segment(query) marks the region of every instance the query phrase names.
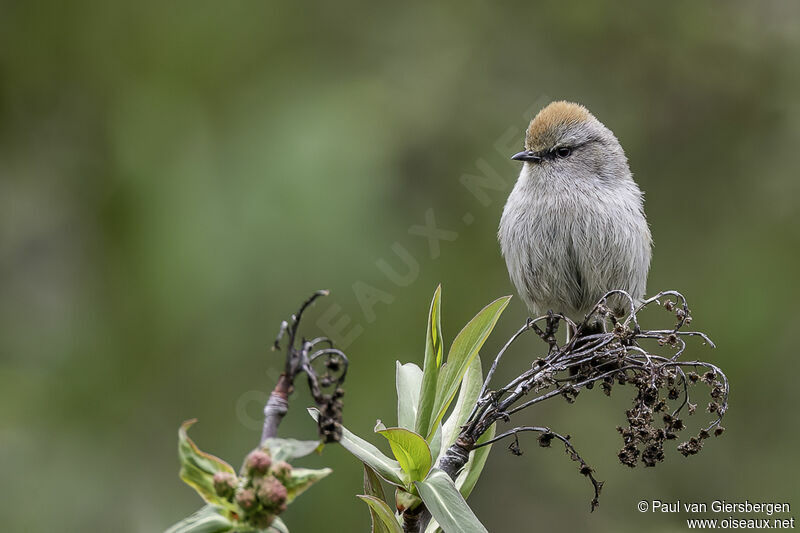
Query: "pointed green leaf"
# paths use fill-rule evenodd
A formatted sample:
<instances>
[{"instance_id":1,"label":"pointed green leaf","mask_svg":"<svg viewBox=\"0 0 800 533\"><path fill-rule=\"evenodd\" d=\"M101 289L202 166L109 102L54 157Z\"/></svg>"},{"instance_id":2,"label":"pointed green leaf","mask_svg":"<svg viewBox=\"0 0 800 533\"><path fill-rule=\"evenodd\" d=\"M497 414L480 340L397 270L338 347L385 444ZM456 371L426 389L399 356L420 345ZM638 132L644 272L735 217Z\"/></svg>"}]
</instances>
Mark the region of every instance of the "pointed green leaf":
<instances>
[{"instance_id":1,"label":"pointed green leaf","mask_svg":"<svg viewBox=\"0 0 800 533\"><path fill-rule=\"evenodd\" d=\"M386 498L382 484L379 477L372 468L364 464L364 495L373 497L385 502ZM387 533L389 530L374 510L369 506L372 528L372 533Z\"/></svg>"},{"instance_id":2,"label":"pointed green leaf","mask_svg":"<svg viewBox=\"0 0 800 533\"><path fill-rule=\"evenodd\" d=\"M427 437L431 436L432 430L441 420L455 395L467 369L488 337L511 297L507 296L496 300L485 307L464 327L454 340L449 352L447 362L439 373L436 388L436 397L433 408Z\"/></svg>"},{"instance_id":3,"label":"pointed green leaf","mask_svg":"<svg viewBox=\"0 0 800 533\"><path fill-rule=\"evenodd\" d=\"M384 501L386 501L385 491L378 475L372 468L365 464L364 465L364 492L366 495L376 497Z\"/></svg>"},{"instance_id":4,"label":"pointed green leaf","mask_svg":"<svg viewBox=\"0 0 800 533\"><path fill-rule=\"evenodd\" d=\"M385 456L378 448L357 436L342 426L342 436L340 442L342 446L364 463L370 466L380 476L388 482L398 486L405 486L404 478L405 474L397 461ZM315 408L309 408L307 412L317 421L320 412Z\"/></svg>"},{"instance_id":5,"label":"pointed green leaf","mask_svg":"<svg viewBox=\"0 0 800 533\"><path fill-rule=\"evenodd\" d=\"M464 498L467 499L473 490L484 467L492 445L487 445L471 451L469 459L466 465L458 475L455 483ZM478 439L477 444L480 444L489 440L495 436L496 427L493 423L488 430Z\"/></svg>"},{"instance_id":6,"label":"pointed green leaf","mask_svg":"<svg viewBox=\"0 0 800 533\"><path fill-rule=\"evenodd\" d=\"M488 533L486 529L480 522L466 502L450 477L444 472L434 468L425 480L414 482L420 496L433 517L446 532L472 533Z\"/></svg>"},{"instance_id":7,"label":"pointed green leaf","mask_svg":"<svg viewBox=\"0 0 800 533\"><path fill-rule=\"evenodd\" d=\"M446 450L453 444L461 431L461 426L465 424L468 417L478 398L482 385L483 380L480 356L474 358L467 370L461 383L458 398L452 412L443 426L442 449Z\"/></svg>"},{"instance_id":8,"label":"pointed green leaf","mask_svg":"<svg viewBox=\"0 0 800 533\"><path fill-rule=\"evenodd\" d=\"M416 420L423 374L422 370L418 366L413 363L402 364L397 360L396 367L396 380L398 420L398 426L414 431Z\"/></svg>"},{"instance_id":9,"label":"pointed green leaf","mask_svg":"<svg viewBox=\"0 0 800 533\"><path fill-rule=\"evenodd\" d=\"M443 342L441 328L441 284L435 291L430 307L426 339L426 345L423 369L423 375L415 428L418 434L427 436L432 427L436 428L436 424L430 424L436 397L436 390L440 367L442 363Z\"/></svg>"},{"instance_id":10,"label":"pointed green leaf","mask_svg":"<svg viewBox=\"0 0 800 533\"><path fill-rule=\"evenodd\" d=\"M435 358L435 364L437 368L442 366L443 348L443 337L441 329L441 283L435 291L431 306L429 313L429 321L426 342L426 361L429 353Z\"/></svg>"},{"instance_id":11,"label":"pointed green leaf","mask_svg":"<svg viewBox=\"0 0 800 533\"><path fill-rule=\"evenodd\" d=\"M403 533L403 529L399 524L392 509L383 501L373 496L365 495L357 495L357 497L366 503L374 514L386 529L384 530L393 533Z\"/></svg>"},{"instance_id":12,"label":"pointed green leaf","mask_svg":"<svg viewBox=\"0 0 800 533\"><path fill-rule=\"evenodd\" d=\"M399 514L407 510L416 509L422 502L418 495L415 494L416 488L412 486L414 493L406 491L404 488L397 487L395 491L395 507Z\"/></svg>"},{"instance_id":13,"label":"pointed green leaf","mask_svg":"<svg viewBox=\"0 0 800 533\"><path fill-rule=\"evenodd\" d=\"M194 489L208 503L221 506L227 509L234 509L233 504L217 495L214 489L213 477L216 472L226 472L235 475L233 468L226 462L214 456L201 451L187 435L187 431L197 420L193 419L184 422L179 429L179 440L178 453L181 466L180 473L180 478Z\"/></svg>"},{"instance_id":14,"label":"pointed green leaf","mask_svg":"<svg viewBox=\"0 0 800 533\"><path fill-rule=\"evenodd\" d=\"M487 445L470 452L469 460L458 475L455 484L466 501L475 486L486 462L492 445ZM496 427L494 424L477 440L478 444L482 443L489 440L495 436ZM433 518L426 528L424 533L434 533L441 532L438 522Z\"/></svg>"},{"instance_id":15,"label":"pointed green leaf","mask_svg":"<svg viewBox=\"0 0 800 533\"><path fill-rule=\"evenodd\" d=\"M440 455L441 455L443 448L442 444L443 428L441 424L437 424L437 428L432 437L428 441L432 456L434 457L433 464L436 464Z\"/></svg>"},{"instance_id":16,"label":"pointed green leaf","mask_svg":"<svg viewBox=\"0 0 800 533\"><path fill-rule=\"evenodd\" d=\"M167 529L165 533L220 533L230 531L235 527L223 514L226 511L222 508L211 504L205 506L187 518Z\"/></svg>"},{"instance_id":17,"label":"pointed green leaf","mask_svg":"<svg viewBox=\"0 0 800 533\"><path fill-rule=\"evenodd\" d=\"M289 533L289 529L285 524L280 517L276 516L272 523L267 531L270 533Z\"/></svg>"},{"instance_id":18,"label":"pointed green leaf","mask_svg":"<svg viewBox=\"0 0 800 533\"><path fill-rule=\"evenodd\" d=\"M290 504L295 498L306 490L312 485L321 479L329 475L333 471L329 468L318 469L292 468L291 474L290 478L286 481L285 486L287 490L287 499Z\"/></svg>"},{"instance_id":19,"label":"pointed green leaf","mask_svg":"<svg viewBox=\"0 0 800 533\"><path fill-rule=\"evenodd\" d=\"M431 452L425 439L412 431L402 428L386 428L379 422L375 429L376 432L381 434L388 440L393 453L403 470L408 476L409 481L418 481L424 479L430 469L432 461Z\"/></svg>"},{"instance_id":20,"label":"pointed green leaf","mask_svg":"<svg viewBox=\"0 0 800 533\"><path fill-rule=\"evenodd\" d=\"M304 441L295 439L273 438L269 438L264 442L262 446L268 449L270 454L274 460L291 462L294 459L303 457L321 449L322 444L320 440L312 441Z\"/></svg>"},{"instance_id":21,"label":"pointed green leaf","mask_svg":"<svg viewBox=\"0 0 800 533\"><path fill-rule=\"evenodd\" d=\"M442 531L435 519L432 518L429 522L426 528L424 533L441 533Z\"/></svg>"}]
</instances>

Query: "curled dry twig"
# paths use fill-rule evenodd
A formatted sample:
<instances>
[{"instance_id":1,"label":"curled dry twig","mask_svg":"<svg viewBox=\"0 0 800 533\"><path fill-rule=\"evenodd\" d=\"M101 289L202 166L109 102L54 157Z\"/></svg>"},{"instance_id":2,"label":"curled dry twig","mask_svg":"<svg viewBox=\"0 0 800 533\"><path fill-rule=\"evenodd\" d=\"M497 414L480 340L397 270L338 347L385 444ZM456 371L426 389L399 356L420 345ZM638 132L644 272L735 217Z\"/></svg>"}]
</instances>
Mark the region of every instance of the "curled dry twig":
<instances>
[{"instance_id":1,"label":"curled dry twig","mask_svg":"<svg viewBox=\"0 0 800 533\"><path fill-rule=\"evenodd\" d=\"M686 348L686 337L697 337L713 347L712 341L702 332L682 330L692 321L685 297L676 291L664 291L637 304L625 291L611 291L604 296L579 325L563 315L551 313L526 322L499 351L486 375L479 397L456 442L440 460L439 467L454 478L463 467L471 450L508 438L514 438L509 450L520 455L519 433L539 432L539 445L548 447L553 438L561 441L570 457L580 464L579 471L591 481L594 491L591 508L597 507L602 482L596 481L592 470L573 447L569 435L563 435L543 426L514 427L479 445L478 440L495 422L508 422L514 414L549 399L562 397L572 404L581 391L599 385L607 396L616 385L632 385L637 389L632 408L626 411L627 427L617 427L623 438L623 447L618 456L622 463L632 467L640 461L647 466L653 466L664 459L663 448L665 441L676 439L678 433L684 429L683 413L693 414L697 405L691 402L690 386L699 382L709 386L711 400L706 408L715 418L695 436L676 447L685 456L698 453L711 432L718 436L725 430L720 424L728 408L729 382L721 369L714 364L698 360L680 360ZM534 361L530 368L501 387L491 388L491 381L505 353L524 334L531 331L548 345L547 355ZM659 305L675 316L675 325L666 329L642 330L638 316L642 309ZM623 296L627 309L622 317L615 316L605 302L614 295ZM566 341L559 346L555 332L562 321L570 331ZM593 324L599 319L602 328Z\"/></svg>"},{"instance_id":2,"label":"curled dry twig","mask_svg":"<svg viewBox=\"0 0 800 533\"><path fill-rule=\"evenodd\" d=\"M295 378L305 372L312 396L320 412L318 423L320 437L326 442L335 442L341 438L342 399L344 392L342 387L347 371L349 362L347 357L328 337L319 337L309 340L298 337L299 325L304 312L318 298L329 294L328 290L321 290L316 292L302 304L299 310L291 316L289 321L282 322L272 350L280 350L282 341L286 336L286 358L284 370L270 396L264 410L265 418L260 442L276 436L279 424L288 411L288 397L293 392Z\"/></svg>"}]
</instances>

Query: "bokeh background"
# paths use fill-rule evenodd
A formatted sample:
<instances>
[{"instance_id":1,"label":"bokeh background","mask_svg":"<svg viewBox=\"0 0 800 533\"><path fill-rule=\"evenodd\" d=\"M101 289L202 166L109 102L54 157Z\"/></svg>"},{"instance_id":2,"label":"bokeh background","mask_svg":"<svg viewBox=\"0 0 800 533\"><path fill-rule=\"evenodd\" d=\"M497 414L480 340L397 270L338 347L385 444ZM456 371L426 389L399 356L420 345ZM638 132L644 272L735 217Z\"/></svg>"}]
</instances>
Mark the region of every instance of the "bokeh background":
<instances>
[{"instance_id":1,"label":"bokeh background","mask_svg":"<svg viewBox=\"0 0 800 533\"><path fill-rule=\"evenodd\" d=\"M649 289L677 288L689 297L697 326L715 338L718 350L693 344L691 354L720 363L733 382L727 433L687 460L672 449L658 468L629 470L615 459L628 391L619 388L609 400L597 390L583 394L574 407L556 401L523 419L567 431L606 484L599 510L589 514L590 487L563 453L522 439L525 455L515 458L498 446L470 502L490 530L683 531L685 515L640 514L635 507L639 499L788 501L798 506L797 323L800 165L800 3L727 1L723 2L463 3L456 5L244 2L4 2L0 8L0 448L3 530L158 532L200 507L202 501L177 477L176 436L181 420L199 417L192 434L201 447L236 463L258 440L260 403L274 383L282 356L268 350L280 322L315 288L333 290L308 316L307 335L333 328L351 358L344 417L350 429L368 436L377 418L394 422L394 360L421 362L427 306L437 282L444 285L444 330L448 341L483 304L512 290L494 238L503 203L520 168L510 160L534 111L554 98L583 102L618 135L643 190L656 245ZM361 466L343 450L332 445L305 465L331 465L336 472L293 505L284 517L293 531L365 531L368 526L367 508L353 496L361 491ZM281 433L312 438L316 427L303 411L310 397L299 390ZM515 298L483 351L490 355L525 318L524 306ZM423 224L430 209L438 227L458 233L435 250L409 228ZM463 175L492 176L502 185L479 199L460 184ZM532 339L510 358L505 376L526 366L535 345ZM396 250L406 251L416 266L399 286L387 277L383 260L400 274L409 274ZM355 296L370 287L377 302L364 307Z\"/></svg>"}]
</instances>

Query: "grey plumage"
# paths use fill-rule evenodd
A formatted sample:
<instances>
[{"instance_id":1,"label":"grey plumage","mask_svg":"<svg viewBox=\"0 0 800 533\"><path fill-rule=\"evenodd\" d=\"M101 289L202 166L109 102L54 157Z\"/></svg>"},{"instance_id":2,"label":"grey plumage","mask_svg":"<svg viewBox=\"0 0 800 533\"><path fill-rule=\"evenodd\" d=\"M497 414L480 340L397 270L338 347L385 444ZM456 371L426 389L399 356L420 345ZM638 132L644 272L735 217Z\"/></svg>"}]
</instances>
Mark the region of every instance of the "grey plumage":
<instances>
[{"instance_id":1,"label":"grey plumage","mask_svg":"<svg viewBox=\"0 0 800 533\"><path fill-rule=\"evenodd\" d=\"M526 136L525 151L514 157L525 160L518 180L505 205L499 228L499 240L512 282L535 317L550 310L563 313L575 320L582 320L596 302L611 289L623 289L638 299L644 295L651 254L651 236L644 214L642 193L633 179L623 150L613 133L580 105L556 101L542 110L531 123ZM607 304L617 311L621 306L620 298L612 298Z\"/></svg>"}]
</instances>

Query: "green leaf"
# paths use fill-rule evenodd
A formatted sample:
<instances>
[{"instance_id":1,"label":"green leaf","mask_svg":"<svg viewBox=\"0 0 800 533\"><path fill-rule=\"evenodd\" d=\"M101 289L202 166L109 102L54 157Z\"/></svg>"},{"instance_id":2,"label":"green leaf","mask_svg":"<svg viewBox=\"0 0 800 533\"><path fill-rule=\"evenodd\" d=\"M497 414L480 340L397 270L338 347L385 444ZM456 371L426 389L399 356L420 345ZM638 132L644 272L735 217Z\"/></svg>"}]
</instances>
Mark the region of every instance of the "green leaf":
<instances>
[{"instance_id":1,"label":"green leaf","mask_svg":"<svg viewBox=\"0 0 800 533\"><path fill-rule=\"evenodd\" d=\"M437 424L437 428L432 437L428 440L429 446L431 453L434 458L433 464L436 464L441 453L443 448L442 445L442 441L443 429L441 424Z\"/></svg>"},{"instance_id":2,"label":"green leaf","mask_svg":"<svg viewBox=\"0 0 800 533\"><path fill-rule=\"evenodd\" d=\"M281 518L276 516L272 523L267 531L270 533L289 533L289 529L282 520Z\"/></svg>"},{"instance_id":3,"label":"green leaf","mask_svg":"<svg viewBox=\"0 0 800 533\"><path fill-rule=\"evenodd\" d=\"M386 502L385 492L381 483L380 478L372 468L365 464L364 465L364 492L366 495L376 497Z\"/></svg>"},{"instance_id":4,"label":"green leaf","mask_svg":"<svg viewBox=\"0 0 800 533\"><path fill-rule=\"evenodd\" d=\"M427 436L432 428L436 428L436 424L431 424L431 419L434 407L439 370L442 363L443 344L441 328L441 284L435 290L430 307L426 338L426 345L423 369L423 376L415 426L415 430L418 434Z\"/></svg>"},{"instance_id":5,"label":"green leaf","mask_svg":"<svg viewBox=\"0 0 800 533\"><path fill-rule=\"evenodd\" d=\"M386 498L384 490L379 477L372 468L364 463L364 492L366 496L373 497L385 502ZM372 527L371 529L372 533L387 533L389 530L382 521L375 511L369 506Z\"/></svg>"},{"instance_id":6,"label":"green leaf","mask_svg":"<svg viewBox=\"0 0 800 533\"><path fill-rule=\"evenodd\" d=\"M402 488L397 487L395 491L395 507L399 513L409 510L415 509L423 502L416 493L409 492ZM412 486L413 491L416 492L416 488Z\"/></svg>"},{"instance_id":7,"label":"green leaf","mask_svg":"<svg viewBox=\"0 0 800 533\"><path fill-rule=\"evenodd\" d=\"M226 462L214 456L201 451L187 435L187 430L195 423L196 419L184 421L179 430L179 440L178 453L181 466L180 473L180 478L189 485L208 503L221 506L227 509L234 509L234 504L218 496L214 490L213 477L216 472L226 472L235 475L233 468Z\"/></svg>"},{"instance_id":8,"label":"green leaf","mask_svg":"<svg viewBox=\"0 0 800 533\"><path fill-rule=\"evenodd\" d=\"M455 485L466 501L475 486L486 462L492 445L487 445L470 452L469 459L462 471L458 474ZM478 445L494 437L496 429L494 423L477 441ZM433 518L426 528L424 533L434 533L441 531L438 522Z\"/></svg>"},{"instance_id":9,"label":"green leaf","mask_svg":"<svg viewBox=\"0 0 800 533\"><path fill-rule=\"evenodd\" d=\"M461 431L461 426L465 424L478 398L483 383L483 379L480 356L474 358L467 370L461 383L459 395L454 408L443 427L443 434L442 449L446 449L453 444Z\"/></svg>"},{"instance_id":10,"label":"green leaf","mask_svg":"<svg viewBox=\"0 0 800 533\"><path fill-rule=\"evenodd\" d=\"M295 439L271 438L265 441L262 446L268 449L273 460L290 462L294 459L303 457L321 449L322 445L321 441L303 441Z\"/></svg>"},{"instance_id":11,"label":"green leaf","mask_svg":"<svg viewBox=\"0 0 800 533\"><path fill-rule=\"evenodd\" d=\"M440 525L445 532L474 533L488 533L486 529L479 521L458 490L450 477L444 472L434 468L425 480L415 482L420 496L433 517Z\"/></svg>"},{"instance_id":12,"label":"green leaf","mask_svg":"<svg viewBox=\"0 0 800 533\"><path fill-rule=\"evenodd\" d=\"M474 488L483 469L491 449L492 445L488 445L476 449L470 452L470 456L465 466L458 475L455 483L464 498L468 498ZM489 440L495 436L496 427L493 423L488 430L478 439L477 444L480 444Z\"/></svg>"},{"instance_id":13,"label":"green leaf","mask_svg":"<svg viewBox=\"0 0 800 533\"><path fill-rule=\"evenodd\" d=\"M286 481L285 486L287 490L287 500L289 504L298 496L319 480L329 475L333 471L329 468L318 469L292 468L291 474L290 478Z\"/></svg>"},{"instance_id":14,"label":"green leaf","mask_svg":"<svg viewBox=\"0 0 800 533\"><path fill-rule=\"evenodd\" d=\"M226 511L222 508L211 504L205 506L195 513L169 528L165 533L219 533L231 531L234 526L223 514Z\"/></svg>"},{"instance_id":15,"label":"green leaf","mask_svg":"<svg viewBox=\"0 0 800 533\"><path fill-rule=\"evenodd\" d=\"M422 371L418 366L413 363L402 364L397 360L396 367L396 380L398 420L398 426L414 431L417 416L417 412L423 375Z\"/></svg>"},{"instance_id":16,"label":"green leaf","mask_svg":"<svg viewBox=\"0 0 800 533\"><path fill-rule=\"evenodd\" d=\"M391 533L403 533L403 530L399 524L392 509L384 501L373 496L365 495L357 495L357 497L363 501L369 506L373 516L377 516L381 523L385 529L382 531L387 531ZM373 529L373 531L378 531L377 529Z\"/></svg>"},{"instance_id":17,"label":"green leaf","mask_svg":"<svg viewBox=\"0 0 800 533\"><path fill-rule=\"evenodd\" d=\"M344 427L342 427L342 436L340 442L342 446L364 463L368 465L380 476L388 482L398 486L405 486L404 479L405 475L403 470L398 462L386 456L375 446L355 435ZM319 411L315 408L309 408L308 412L316 421L319 416Z\"/></svg>"},{"instance_id":18,"label":"green leaf","mask_svg":"<svg viewBox=\"0 0 800 533\"><path fill-rule=\"evenodd\" d=\"M423 480L430 469L432 461L430 448L424 438L410 430L403 428L386 428L379 422L375 429L375 433L380 433L388 440L393 453L403 470L408 476L410 482Z\"/></svg>"},{"instance_id":19,"label":"green leaf","mask_svg":"<svg viewBox=\"0 0 800 533\"><path fill-rule=\"evenodd\" d=\"M442 531L435 519L432 518L429 522L426 528L424 533L441 533Z\"/></svg>"},{"instance_id":20,"label":"green leaf","mask_svg":"<svg viewBox=\"0 0 800 533\"><path fill-rule=\"evenodd\" d=\"M464 327L454 340L449 352L446 363L439 374L436 387L436 397L433 408L427 437L431 437L432 429L440 422L456 393L467 369L488 337L511 297L507 296L496 300L485 307Z\"/></svg>"}]
</instances>

